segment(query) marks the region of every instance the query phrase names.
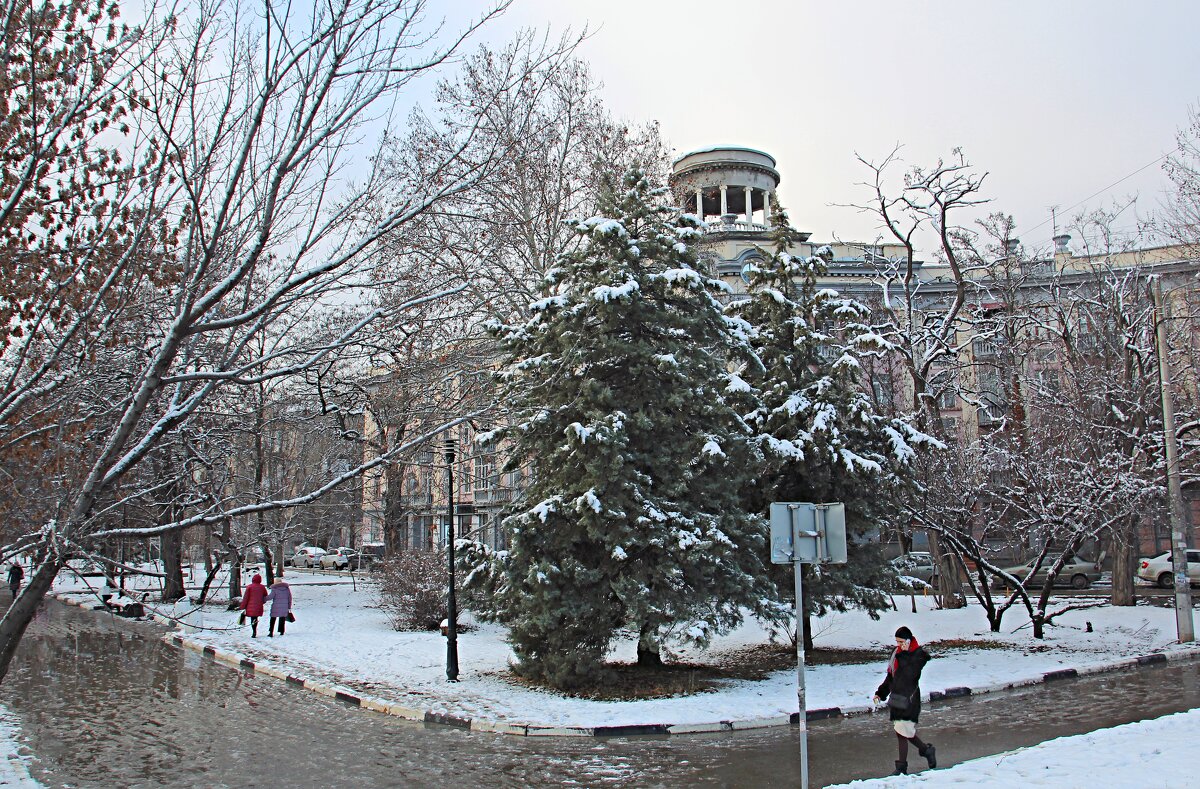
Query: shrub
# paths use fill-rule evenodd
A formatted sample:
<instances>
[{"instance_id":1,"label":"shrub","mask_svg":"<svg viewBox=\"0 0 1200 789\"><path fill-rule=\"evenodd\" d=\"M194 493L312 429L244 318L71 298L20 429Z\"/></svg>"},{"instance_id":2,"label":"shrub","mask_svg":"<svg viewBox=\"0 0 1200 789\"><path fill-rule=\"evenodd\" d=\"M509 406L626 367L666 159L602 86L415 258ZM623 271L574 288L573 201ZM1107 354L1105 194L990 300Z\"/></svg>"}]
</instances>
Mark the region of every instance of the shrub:
<instances>
[{"instance_id":1,"label":"shrub","mask_svg":"<svg viewBox=\"0 0 1200 789\"><path fill-rule=\"evenodd\" d=\"M444 555L438 552L404 551L389 557L379 564L379 570L381 607L389 614L393 628L400 631L423 630L437 630L446 614L447 569Z\"/></svg>"}]
</instances>

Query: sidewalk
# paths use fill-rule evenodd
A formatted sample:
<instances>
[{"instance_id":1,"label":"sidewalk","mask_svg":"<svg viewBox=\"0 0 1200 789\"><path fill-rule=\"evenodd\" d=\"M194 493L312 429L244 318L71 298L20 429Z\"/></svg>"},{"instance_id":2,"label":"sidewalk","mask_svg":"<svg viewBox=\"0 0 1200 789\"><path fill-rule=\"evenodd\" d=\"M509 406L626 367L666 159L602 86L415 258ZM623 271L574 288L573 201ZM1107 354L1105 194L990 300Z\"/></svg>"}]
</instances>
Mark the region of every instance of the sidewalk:
<instances>
[{"instance_id":1,"label":"sidewalk","mask_svg":"<svg viewBox=\"0 0 1200 789\"><path fill-rule=\"evenodd\" d=\"M22 756L17 742L19 734L19 724L10 711L0 704L0 786L9 789L41 789L42 784L32 778L28 768L27 757Z\"/></svg>"},{"instance_id":2,"label":"sidewalk","mask_svg":"<svg viewBox=\"0 0 1200 789\"><path fill-rule=\"evenodd\" d=\"M1079 787L1102 785L1106 787L1183 787L1197 785L1196 771L1191 751L1200 736L1200 710L1193 710L1074 736L1057 738L1033 746L961 763L945 769L927 770L915 775L855 781L826 789L900 789L907 787L932 787L955 786L993 787L1034 786Z\"/></svg>"},{"instance_id":3,"label":"sidewalk","mask_svg":"<svg viewBox=\"0 0 1200 789\"><path fill-rule=\"evenodd\" d=\"M598 736L625 734L673 734L780 726L796 722L795 670L774 671L761 680L719 680L710 691L668 698L621 701L581 700L514 682L506 667L513 656L498 625L479 625L459 636L460 683L447 683L445 673L446 640L438 634L392 631L382 610L375 608L372 587L351 588L343 576L291 576L297 621L283 638L265 639L266 621L260 623L260 638L250 639L249 626L237 627L237 613L211 608L187 617L191 623L166 637L181 647L204 652L225 663L278 678L331 697L404 718L512 734ZM869 663L807 666L806 675L809 718L870 712L870 697L881 678L895 628L907 624L922 643L935 642L922 684L927 699L981 693L1149 662L1200 655L1200 648L1174 644L1174 611L1158 607L1100 608L1071 612L1039 642L1032 638L1017 612L1011 610L1002 633L991 634L978 607L939 612L928 598L917 598L918 613L908 612L909 598L896 598L901 609L873 620L861 613L831 614L814 622L814 638L817 648L867 649L879 656ZM678 657L693 663L720 663L724 655L764 644L770 636L753 623L719 639L704 653L678 649ZM55 592L89 607L97 602L64 577ZM635 645L632 640L618 644L613 659L632 662Z\"/></svg>"}]
</instances>

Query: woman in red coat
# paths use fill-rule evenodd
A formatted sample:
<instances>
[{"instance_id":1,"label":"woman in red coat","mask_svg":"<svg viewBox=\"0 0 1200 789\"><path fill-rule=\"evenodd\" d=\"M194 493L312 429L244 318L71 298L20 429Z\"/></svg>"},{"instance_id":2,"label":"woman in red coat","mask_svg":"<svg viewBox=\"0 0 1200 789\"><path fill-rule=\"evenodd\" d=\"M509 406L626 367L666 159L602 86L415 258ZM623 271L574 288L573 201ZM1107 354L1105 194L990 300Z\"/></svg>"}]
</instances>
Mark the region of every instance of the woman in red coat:
<instances>
[{"instance_id":1,"label":"woman in red coat","mask_svg":"<svg viewBox=\"0 0 1200 789\"><path fill-rule=\"evenodd\" d=\"M261 575L255 573L251 582L246 588L241 600L240 607L244 612L245 616L250 618L253 639L257 637L257 629L259 618L264 614L264 605L268 592L267 588L263 585Z\"/></svg>"}]
</instances>

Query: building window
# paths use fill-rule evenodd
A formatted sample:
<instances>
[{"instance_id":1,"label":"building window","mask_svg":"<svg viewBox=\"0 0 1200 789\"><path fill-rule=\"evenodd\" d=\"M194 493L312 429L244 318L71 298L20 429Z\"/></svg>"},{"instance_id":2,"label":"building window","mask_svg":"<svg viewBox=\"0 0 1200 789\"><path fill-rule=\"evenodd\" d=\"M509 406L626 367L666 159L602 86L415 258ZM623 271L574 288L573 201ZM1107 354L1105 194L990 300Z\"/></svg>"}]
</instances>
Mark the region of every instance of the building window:
<instances>
[{"instance_id":1,"label":"building window","mask_svg":"<svg viewBox=\"0 0 1200 789\"><path fill-rule=\"evenodd\" d=\"M410 549L414 550L427 551L432 548L430 537L431 538L432 516L424 515L420 516L413 516L411 520Z\"/></svg>"},{"instance_id":2,"label":"building window","mask_svg":"<svg viewBox=\"0 0 1200 789\"><path fill-rule=\"evenodd\" d=\"M494 550L507 550L508 545L506 532L503 527L501 518L496 518L490 520L490 528L485 528L486 538ZM487 524L487 515L483 516Z\"/></svg>"},{"instance_id":3,"label":"building window","mask_svg":"<svg viewBox=\"0 0 1200 789\"><path fill-rule=\"evenodd\" d=\"M1043 369L1036 372L1036 379L1038 388L1041 393L1052 396L1058 394L1061 388L1058 370L1052 369Z\"/></svg>"},{"instance_id":4,"label":"building window","mask_svg":"<svg viewBox=\"0 0 1200 789\"><path fill-rule=\"evenodd\" d=\"M931 378L929 384L929 393L935 398L939 410L953 410L959 408L957 387L955 379L951 372L943 370L934 374Z\"/></svg>"},{"instance_id":5,"label":"building window","mask_svg":"<svg viewBox=\"0 0 1200 789\"><path fill-rule=\"evenodd\" d=\"M493 452L485 452L475 456L474 463L475 487L481 490L491 490L497 486L498 480L496 469L496 458Z\"/></svg>"},{"instance_id":6,"label":"building window","mask_svg":"<svg viewBox=\"0 0 1200 789\"><path fill-rule=\"evenodd\" d=\"M871 387L876 406L893 406L894 389L892 380L889 377L883 376L871 378Z\"/></svg>"}]
</instances>

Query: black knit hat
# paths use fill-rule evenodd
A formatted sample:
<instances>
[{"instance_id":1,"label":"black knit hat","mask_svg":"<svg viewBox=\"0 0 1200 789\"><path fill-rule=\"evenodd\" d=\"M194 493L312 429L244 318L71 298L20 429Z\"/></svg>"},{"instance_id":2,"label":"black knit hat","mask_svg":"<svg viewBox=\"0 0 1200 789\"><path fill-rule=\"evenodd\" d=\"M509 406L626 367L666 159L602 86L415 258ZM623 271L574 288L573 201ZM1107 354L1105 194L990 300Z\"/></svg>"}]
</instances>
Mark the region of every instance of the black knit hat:
<instances>
[{"instance_id":1,"label":"black knit hat","mask_svg":"<svg viewBox=\"0 0 1200 789\"><path fill-rule=\"evenodd\" d=\"M895 637L908 640L914 637L910 629L906 626L900 626L895 633Z\"/></svg>"}]
</instances>

